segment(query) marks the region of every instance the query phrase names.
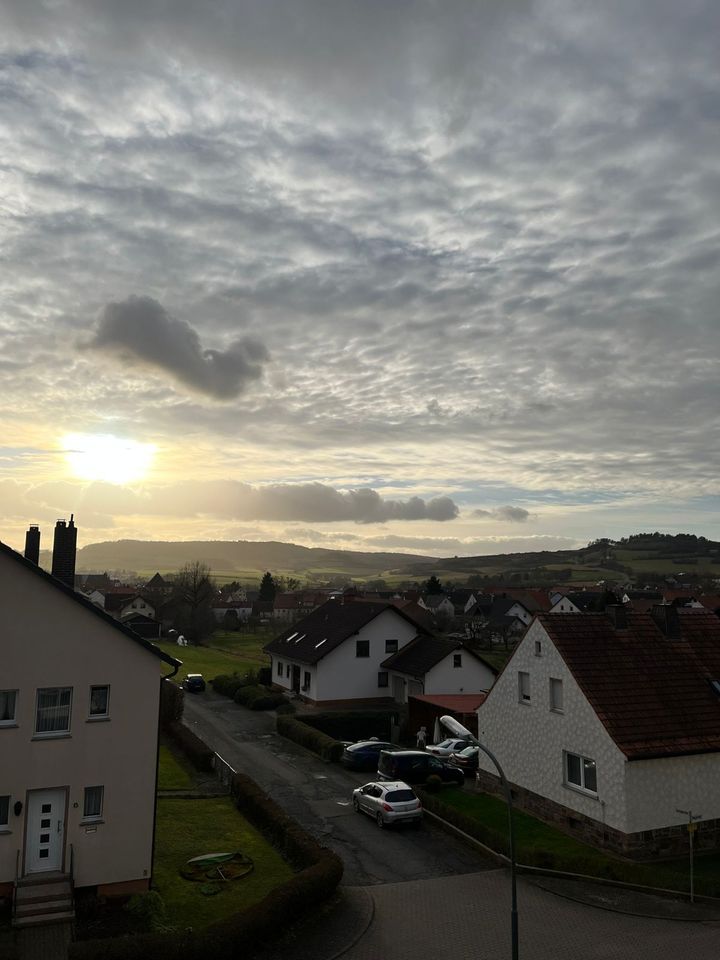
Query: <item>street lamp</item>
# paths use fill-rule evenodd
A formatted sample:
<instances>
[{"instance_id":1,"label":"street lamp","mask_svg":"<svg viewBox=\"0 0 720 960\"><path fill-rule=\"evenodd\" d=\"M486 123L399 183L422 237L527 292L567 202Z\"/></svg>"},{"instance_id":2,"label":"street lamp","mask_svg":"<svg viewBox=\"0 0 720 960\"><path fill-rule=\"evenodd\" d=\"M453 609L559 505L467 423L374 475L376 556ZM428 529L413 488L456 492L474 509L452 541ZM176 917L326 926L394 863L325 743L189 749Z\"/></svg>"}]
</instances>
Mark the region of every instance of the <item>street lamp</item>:
<instances>
[{"instance_id":1,"label":"street lamp","mask_svg":"<svg viewBox=\"0 0 720 960\"><path fill-rule=\"evenodd\" d=\"M508 811L509 845L511 880L511 930L512 960L518 960L519 955L518 936L518 921L516 879L516 867L513 822L513 811L511 791L508 781L500 764L492 752L486 747L465 727L452 716L440 716L440 723L450 732L459 737L463 737L486 754L497 769L505 795Z\"/></svg>"}]
</instances>

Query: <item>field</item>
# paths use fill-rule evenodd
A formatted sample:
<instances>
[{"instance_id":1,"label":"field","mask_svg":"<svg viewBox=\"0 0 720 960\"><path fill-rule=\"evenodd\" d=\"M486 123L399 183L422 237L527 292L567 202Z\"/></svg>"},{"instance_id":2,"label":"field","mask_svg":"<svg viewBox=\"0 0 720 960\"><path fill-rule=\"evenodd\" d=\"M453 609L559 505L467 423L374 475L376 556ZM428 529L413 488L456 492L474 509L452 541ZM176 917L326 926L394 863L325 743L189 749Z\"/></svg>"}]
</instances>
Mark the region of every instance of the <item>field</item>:
<instances>
[{"instance_id":1,"label":"field","mask_svg":"<svg viewBox=\"0 0 720 960\"><path fill-rule=\"evenodd\" d=\"M180 647L168 641L155 641L155 645L183 663L175 679L178 683L186 673L201 673L207 681L221 674L244 673L269 664L269 658L262 652L262 646L275 635L275 630L252 633L218 631L207 641L207 645ZM167 665L163 663L161 667L163 673L167 673Z\"/></svg>"}]
</instances>

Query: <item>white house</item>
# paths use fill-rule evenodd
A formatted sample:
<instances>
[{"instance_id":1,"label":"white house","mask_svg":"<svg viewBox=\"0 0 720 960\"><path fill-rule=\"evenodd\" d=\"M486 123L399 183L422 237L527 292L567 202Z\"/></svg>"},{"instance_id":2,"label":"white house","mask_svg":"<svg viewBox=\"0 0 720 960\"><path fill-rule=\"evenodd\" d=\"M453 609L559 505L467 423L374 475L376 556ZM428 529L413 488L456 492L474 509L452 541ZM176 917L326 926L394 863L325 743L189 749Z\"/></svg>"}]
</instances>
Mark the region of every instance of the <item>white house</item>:
<instances>
[{"instance_id":1,"label":"white house","mask_svg":"<svg viewBox=\"0 0 720 960\"><path fill-rule=\"evenodd\" d=\"M404 647L425 631L411 617L390 603L347 600L341 598L329 600L267 644L264 649L271 656L273 684L282 690L294 691L309 701L317 703L352 702L358 700L392 701L388 672L382 665L386 658Z\"/></svg>"},{"instance_id":2,"label":"white house","mask_svg":"<svg viewBox=\"0 0 720 960\"><path fill-rule=\"evenodd\" d=\"M248 600L240 601L233 600L225 601L217 600L213 602L212 613L215 619L218 623L222 623L228 615L228 611L234 611L235 616L239 622L246 622L250 617L252 613L252 605Z\"/></svg>"},{"instance_id":3,"label":"white house","mask_svg":"<svg viewBox=\"0 0 720 960\"><path fill-rule=\"evenodd\" d=\"M381 667L388 672L393 699L400 703L408 703L408 697L428 694L456 694L485 692L491 687L498 671L459 641L426 635L420 635L383 661Z\"/></svg>"},{"instance_id":4,"label":"white house","mask_svg":"<svg viewBox=\"0 0 720 960\"><path fill-rule=\"evenodd\" d=\"M455 615L455 606L448 596L441 594L426 594L425 596L418 599L418 605L436 616L447 619L452 619Z\"/></svg>"},{"instance_id":5,"label":"white house","mask_svg":"<svg viewBox=\"0 0 720 960\"><path fill-rule=\"evenodd\" d=\"M147 890L152 874L161 661L167 665L166 674L173 675L181 664L80 595L8 547L0 543L0 609L3 613L0 687L0 897L8 895L32 879L36 896L42 898L43 878L95 889L102 894L125 894Z\"/></svg>"},{"instance_id":6,"label":"white house","mask_svg":"<svg viewBox=\"0 0 720 960\"><path fill-rule=\"evenodd\" d=\"M118 614L120 620L125 620L139 614L150 619L155 619L155 607L145 598L142 595L138 594L131 599L121 605Z\"/></svg>"},{"instance_id":7,"label":"white house","mask_svg":"<svg viewBox=\"0 0 720 960\"><path fill-rule=\"evenodd\" d=\"M479 737L498 758L515 793L518 805L591 843L609 847L629 857L673 856L686 849L687 837L678 808L701 813L696 842L699 849L720 847L720 621L713 613L664 607L650 614L629 612L624 607L609 607L606 613L588 613L582 616L547 613L537 616L477 712ZM496 791L499 783L491 762L482 757L478 777L481 788Z\"/></svg>"},{"instance_id":8,"label":"white house","mask_svg":"<svg viewBox=\"0 0 720 960\"><path fill-rule=\"evenodd\" d=\"M594 609L598 609L594 605L601 601L604 595L603 593L592 591L583 591L561 594L557 594L553 596L553 602L549 612L554 613L584 613Z\"/></svg>"}]
</instances>

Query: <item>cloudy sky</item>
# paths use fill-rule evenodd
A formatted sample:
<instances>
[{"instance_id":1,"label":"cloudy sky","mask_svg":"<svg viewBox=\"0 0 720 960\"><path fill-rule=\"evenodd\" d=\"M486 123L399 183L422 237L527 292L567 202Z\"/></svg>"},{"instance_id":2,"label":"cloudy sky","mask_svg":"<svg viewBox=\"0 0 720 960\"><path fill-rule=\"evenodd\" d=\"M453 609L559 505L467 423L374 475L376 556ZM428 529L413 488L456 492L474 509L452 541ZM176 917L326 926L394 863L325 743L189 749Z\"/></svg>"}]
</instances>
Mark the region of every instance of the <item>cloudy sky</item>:
<instances>
[{"instance_id":1,"label":"cloudy sky","mask_svg":"<svg viewBox=\"0 0 720 960\"><path fill-rule=\"evenodd\" d=\"M568 546L645 530L688 531L719 539L720 173L720 5L711 0L310 0L3 0L0 57L0 539L19 547L28 521L48 525L74 510L82 543L123 537L284 539L306 544L463 555Z\"/></svg>"}]
</instances>

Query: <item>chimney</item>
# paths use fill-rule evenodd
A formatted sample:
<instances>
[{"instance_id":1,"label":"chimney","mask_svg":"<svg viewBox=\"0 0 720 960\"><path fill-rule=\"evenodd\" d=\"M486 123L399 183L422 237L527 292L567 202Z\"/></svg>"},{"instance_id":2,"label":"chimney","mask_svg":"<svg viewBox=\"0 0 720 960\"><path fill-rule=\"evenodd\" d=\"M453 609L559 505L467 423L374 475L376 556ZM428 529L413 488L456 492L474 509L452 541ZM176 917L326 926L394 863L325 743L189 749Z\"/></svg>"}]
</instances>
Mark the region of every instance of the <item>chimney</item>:
<instances>
[{"instance_id":1,"label":"chimney","mask_svg":"<svg viewBox=\"0 0 720 960\"><path fill-rule=\"evenodd\" d=\"M57 521L54 533L54 537L52 561L52 575L63 582L72 589L74 589L76 553L77 529L74 524L72 513L68 523L63 519Z\"/></svg>"},{"instance_id":2,"label":"chimney","mask_svg":"<svg viewBox=\"0 0 720 960\"><path fill-rule=\"evenodd\" d=\"M39 565L40 538L40 533L38 525L31 525L26 533L24 557L36 565Z\"/></svg>"},{"instance_id":3,"label":"chimney","mask_svg":"<svg viewBox=\"0 0 720 960\"><path fill-rule=\"evenodd\" d=\"M663 604L653 606L651 612L653 619L660 630L668 640L681 640L680 619L677 606Z\"/></svg>"},{"instance_id":4,"label":"chimney","mask_svg":"<svg viewBox=\"0 0 720 960\"><path fill-rule=\"evenodd\" d=\"M605 608L605 613L611 622L615 630L624 630L628 628L627 611L623 604L608 604Z\"/></svg>"}]
</instances>

